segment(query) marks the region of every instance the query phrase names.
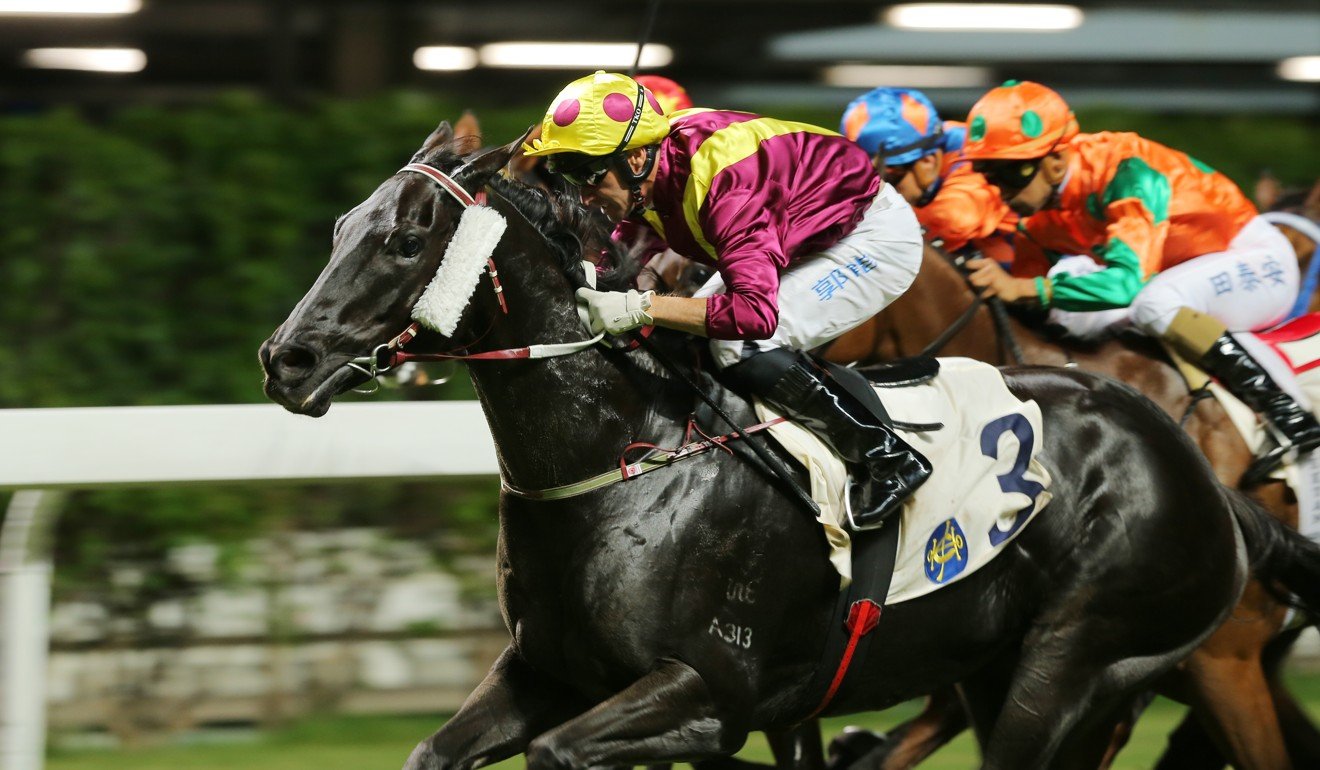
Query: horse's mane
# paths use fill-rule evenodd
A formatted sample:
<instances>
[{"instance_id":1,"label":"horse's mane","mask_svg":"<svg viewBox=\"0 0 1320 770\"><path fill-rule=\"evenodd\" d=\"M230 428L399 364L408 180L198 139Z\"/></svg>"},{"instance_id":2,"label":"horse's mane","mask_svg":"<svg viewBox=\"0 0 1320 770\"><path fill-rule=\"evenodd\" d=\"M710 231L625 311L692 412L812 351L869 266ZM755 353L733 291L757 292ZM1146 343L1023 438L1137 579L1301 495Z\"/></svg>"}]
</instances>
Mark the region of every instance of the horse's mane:
<instances>
[{"instance_id":1,"label":"horse's mane","mask_svg":"<svg viewBox=\"0 0 1320 770\"><path fill-rule=\"evenodd\" d=\"M587 286L582 261L586 260L607 265L608 269L598 272L595 285L602 290L625 290L632 287L641 266L630 249L611 239L611 229L603 216L591 211L580 203L576 188L560 188L550 191L531 186L503 176L493 176L487 184L513 205L545 240L562 271L576 287ZM452 168L466 158L450 148L444 148L426 158L423 162L441 169Z\"/></svg>"}]
</instances>

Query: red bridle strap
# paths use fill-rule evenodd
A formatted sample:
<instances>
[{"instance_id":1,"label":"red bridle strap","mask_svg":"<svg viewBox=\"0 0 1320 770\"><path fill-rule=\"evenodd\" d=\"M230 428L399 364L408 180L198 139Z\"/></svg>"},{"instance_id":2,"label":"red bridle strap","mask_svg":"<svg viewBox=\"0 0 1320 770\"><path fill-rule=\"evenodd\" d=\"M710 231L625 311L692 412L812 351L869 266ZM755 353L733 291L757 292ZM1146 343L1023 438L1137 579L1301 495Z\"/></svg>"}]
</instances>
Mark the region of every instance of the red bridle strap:
<instances>
[{"instance_id":1,"label":"red bridle strap","mask_svg":"<svg viewBox=\"0 0 1320 770\"><path fill-rule=\"evenodd\" d=\"M353 359L346 365L375 380L378 375L404 363L412 361L479 360L521 360L550 358L574 354L600 342L605 337L603 332L588 339L564 343L538 344L520 347L465 354L435 353L407 353L403 348L416 337L420 330L419 324L414 322L392 340L379 346L369 355ZM435 167L419 163L411 163L400 169L399 173L406 172L418 173L437 183L463 206L485 205L485 191L472 196L450 176ZM507 315L509 311L493 258L488 259L487 270L503 313ZM654 330L648 325L640 330L641 336L646 337ZM627 349L635 349L639 343L635 340Z\"/></svg>"},{"instance_id":2,"label":"red bridle strap","mask_svg":"<svg viewBox=\"0 0 1320 770\"><path fill-rule=\"evenodd\" d=\"M400 169L400 173L405 172L413 172L421 174L431 179L437 183L466 208L476 204L477 200L451 177L435 167L420 163L409 163Z\"/></svg>"},{"instance_id":3,"label":"red bridle strap","mask_svg":"<svg viewBox=\"0 0 1320 770\"><path fill-rule=\"evenodd\" d=\"M475 205L485 205L485 192L480 190L475 196L470 194L455 180L447 174L432 166L420 163L410 163L401 168L398 173L411 172L420 174L435 182L465 208ZM488 259L487 272L491 279L497 299L503 313L507 315L509 311L493 258Z\"/></svg>"}]
</instances>

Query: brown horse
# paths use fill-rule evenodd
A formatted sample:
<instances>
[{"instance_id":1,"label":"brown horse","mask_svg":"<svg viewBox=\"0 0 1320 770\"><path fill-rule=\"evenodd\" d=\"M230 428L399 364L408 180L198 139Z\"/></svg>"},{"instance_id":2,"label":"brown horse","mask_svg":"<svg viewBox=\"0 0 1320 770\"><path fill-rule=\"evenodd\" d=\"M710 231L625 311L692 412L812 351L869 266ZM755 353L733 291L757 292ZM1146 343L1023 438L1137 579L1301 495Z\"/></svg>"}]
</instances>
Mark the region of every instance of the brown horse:
<instances>
[{"instance_id":1,"label":"brown horse","mask_svg":"<svg viewBox=\"0 0 1320 770\"><path fill-rule=\"evenodd\" d=\"M1209 729L1215 744L1236 767L1257 770L1291 767L1280 718L1288 729L1288 746L1320 746L1320 735L1276 678L1268 676L1261 663L1262 650L1280 633L1286 610L1260 583L1251 583L1230 620L1193 653L1186 663L1161 681L1161 691L1190 705ZM1205 453L1222 482L1235 485L1253 456L1221 405L1212 398L1194 402L1184 379L1150 339L1133 336L1084 345L1056 343L1012 318L1007 319L1024 361L1010 362L989 308L983 305L940 351L939 355L964 356L1002 365L1016 363L1077 367L1113 377L1134 386L1176 419L1187 413L1185 428ZM822 352L835 362L877 362L916 354L953 325L977 299L958 268L939 250L928 246L919 276L907 293L869 323L839 338ZM886 744L884 768L911 767L967 726L956 697L942 693L920 717L899 729ZM1296 502L1282 483L1270 482L1250 491L1282 523L1297 527ZM973 725L981 738L988 726Z\"/></svg>"},{"instance_id":2,"label":"brown horse","mask_svg":"<svg viewBox=\"0 0 1320 770\"><path fill-rule=\"evenodd\" d=\"M1261 211L1295 214L1314 223L1320 223L1320 180L1308 190L1285 190L1280 187L1262 189L1262 185L1258 185L1256 200ZM1308 227L1309 233L1287 222L1274 222L1276 226L1290 242L1297 256L1301 275L1306 276L1320 244L1315 238L1314 229ZM1320 312L1320 291L1312 291L1307 312Z\"/></svg>"}]
</instances>

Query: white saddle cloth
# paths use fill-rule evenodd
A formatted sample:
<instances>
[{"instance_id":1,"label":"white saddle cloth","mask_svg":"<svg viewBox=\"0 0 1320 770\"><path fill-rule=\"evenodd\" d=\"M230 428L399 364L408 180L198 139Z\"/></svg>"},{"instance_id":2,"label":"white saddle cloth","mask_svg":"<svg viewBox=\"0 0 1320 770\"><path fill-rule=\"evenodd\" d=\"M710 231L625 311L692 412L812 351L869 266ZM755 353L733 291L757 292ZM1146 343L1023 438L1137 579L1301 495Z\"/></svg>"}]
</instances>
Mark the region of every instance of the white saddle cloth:
<instances>
[{"instance_id":1,"label":"white saddle cloth","mask_svg":"<svg viewBox=\"0 0 1320 770\"><path fill-rule=\"evenodd\" d=\"M886 604L917 598L968 576L991 561L1051 499L1049 473L1037 460L1043 429L1039 407L1034 401L1021 401L1008 390L998 370L989 365L966 358L944 358L938 378L920 386L876 389L893 420L911 423L944 423L942 430L899 434L932 462L934 471L901 513L898 557ZM812 495L822 511L819 519L831 548L830 559L846 585L851 579L850 537L846 525L847 472L842 460L808 430L789 421L770 428L770 433L810 471ZM757 401L758 415L764 420L779 416L773 409Z\"/></svg>"}]
</instances>

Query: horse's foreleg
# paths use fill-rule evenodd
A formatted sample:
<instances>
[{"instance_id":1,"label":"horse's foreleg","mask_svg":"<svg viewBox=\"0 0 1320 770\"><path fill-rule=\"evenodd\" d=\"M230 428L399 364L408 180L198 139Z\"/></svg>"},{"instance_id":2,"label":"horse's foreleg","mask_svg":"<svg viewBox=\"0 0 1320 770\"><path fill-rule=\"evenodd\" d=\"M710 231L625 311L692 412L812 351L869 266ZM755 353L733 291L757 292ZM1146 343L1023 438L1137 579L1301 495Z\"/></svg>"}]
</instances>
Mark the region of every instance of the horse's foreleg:
<instances>
[{"instance_id":1,"label":"horse's foreleg","mask_svg":"<svg viewBox=\"0 0 1320 770\"><path fill-rule=\"evenodd\" d=\"M814 719L787 730L779 731L767 731L766 735L776 761L776 767L782 770L824 770L826 764L822 744L821 730L819 721Z\"/></svg>"},{"instance_id":2,"label":"horse's foreleg","mask_svg":"<svg viewBox=\"0 0 1320 770\"><path fill-rule=\"evenodd\" d=\"M1306 709L1299 705L1281 678L1281 671L1289 653L1301 631L1296 628L1277 636L1271 641L1262 657L1262 666L1268 681L1287 749L1295 767L1302 768L1320 767L1320 731L1308 715Z\"/></svg>"},{"instance_id":3,"label":"horse's foreleg","mask_svg":"<svg viewBox=\"0 0 1320 770\"><path fill-rule=\"evenodd\" d=\"M1222 770L1227 763L1195 713L1189 712L1168 737L1166 748L1155 766L1155 770Z\"/></svg>"},{"instance_id":4,"label":"horse's foreleg","mask_svg":"<svg viewBox=\"0 0 1320 770\"><path fill-rule=\"evenodd\" d=\"M523 752L536 735L579 714L589 706L566 691L563 687L532 670L511 648L506 648L477 689L470 695L458 712L439 730L416 747L405 764L404 770L460 770L490 764Z\"/></svg>"},{"instance_id":5,"label":"horse's foreleg","mask_svg":"<svg viewBox=\"0 0 1320 770\"><path fill-rule=\"evenodd\" d=\"M916 766L969 727L968 715L954 687L948 687L931 694L928 698L923 712L913 719L888 732L886 743L893 742L893 747L882 761L872 766L885 770L907 770Z\"/></svg>"},{"instance_id":6,"label":"horse's foreleg","mask_svg":"<svg viewBox=\"0 0 1320 770\"><path fill-rule=\"evenodd\" d=\"M1073 768L1098 766L1123 710L1131 699L1188 653L1190 645L1158 655L1123 657L1116 649L1122 641L1098 635L1099 615L1070 624L1055 626L1042 625L1026 636L1022 645L1023 652L985 744L982 770L1020 770L1051 767ZM978 734L985 729L974 699L967 699ZM965 695L973 693L963 682Z\"/></svg>"},{"instance_id":7,"label":"horse's foreleg","mask_svg":"<svg viewBox=\"0 0 1320 770\"><path fill-rule=\"evenodd\" d=\"M583 714L536 738L527 749L528 770L559 770L606 765L634 765L670 760L690 760L730 755L743 744L747 736L747 729L730 721L715 702L705 682L695 670L681 662L669 660L619 693Z\"/></svg>"},{"instance_id":8,"label":"horse's foreleg","mask_svg":"<svg viewBox=\"0 0 1320 770\"><path fill-rule=\"evenodd\" d=\"M1272 692L1281 727L1283 731L1287 749L1295 767L1320 767L1320 732L1305 711L1281 683L1272 683Z\"/></svg>"},{"instance_id":9,"label":"horse's foreleg","mask_svg":"<svg viewBox=\"0 0 1320 770\"><path fill-rule=\"evenodd\" d=\"M929 696L921 713L882 734L864 730L846 732L835 738L830 745L830 770L906 770L915 767L969 726L968 716L955 688L951 686L936 691Z\"/></svg>"},{"instance_id":10,"label":"horse's foreleg","mask_svg":"<svg viewBox=\"0 0 1320 770\"><path fill-rule=\"evenodd\" d=\"M820 723L814 719L790 729L765 731L766 737L775 760L774 766L731 757L722 757L691 762L695 770L770 770L775 767L781 770L825 770L825 762L821 744ZM649 765L649 770L669 770L673 765Z\"/></svg>"},{"instance_id":11,"label":"horse's foreleg","mask_svg":"<svg viewBox=\"0 0 1320 770\"><path fill-rule=\"evenodd\" d=\"M1199 651L1187 661L1187 671L1191 676L1193 704L1222 750L1226 751L1232 765L1243 770L1289 770L1292 766L1287 753L1271 693L1257 656L1224 658L1205 655Z\"/></svg>"}]
</instances>

